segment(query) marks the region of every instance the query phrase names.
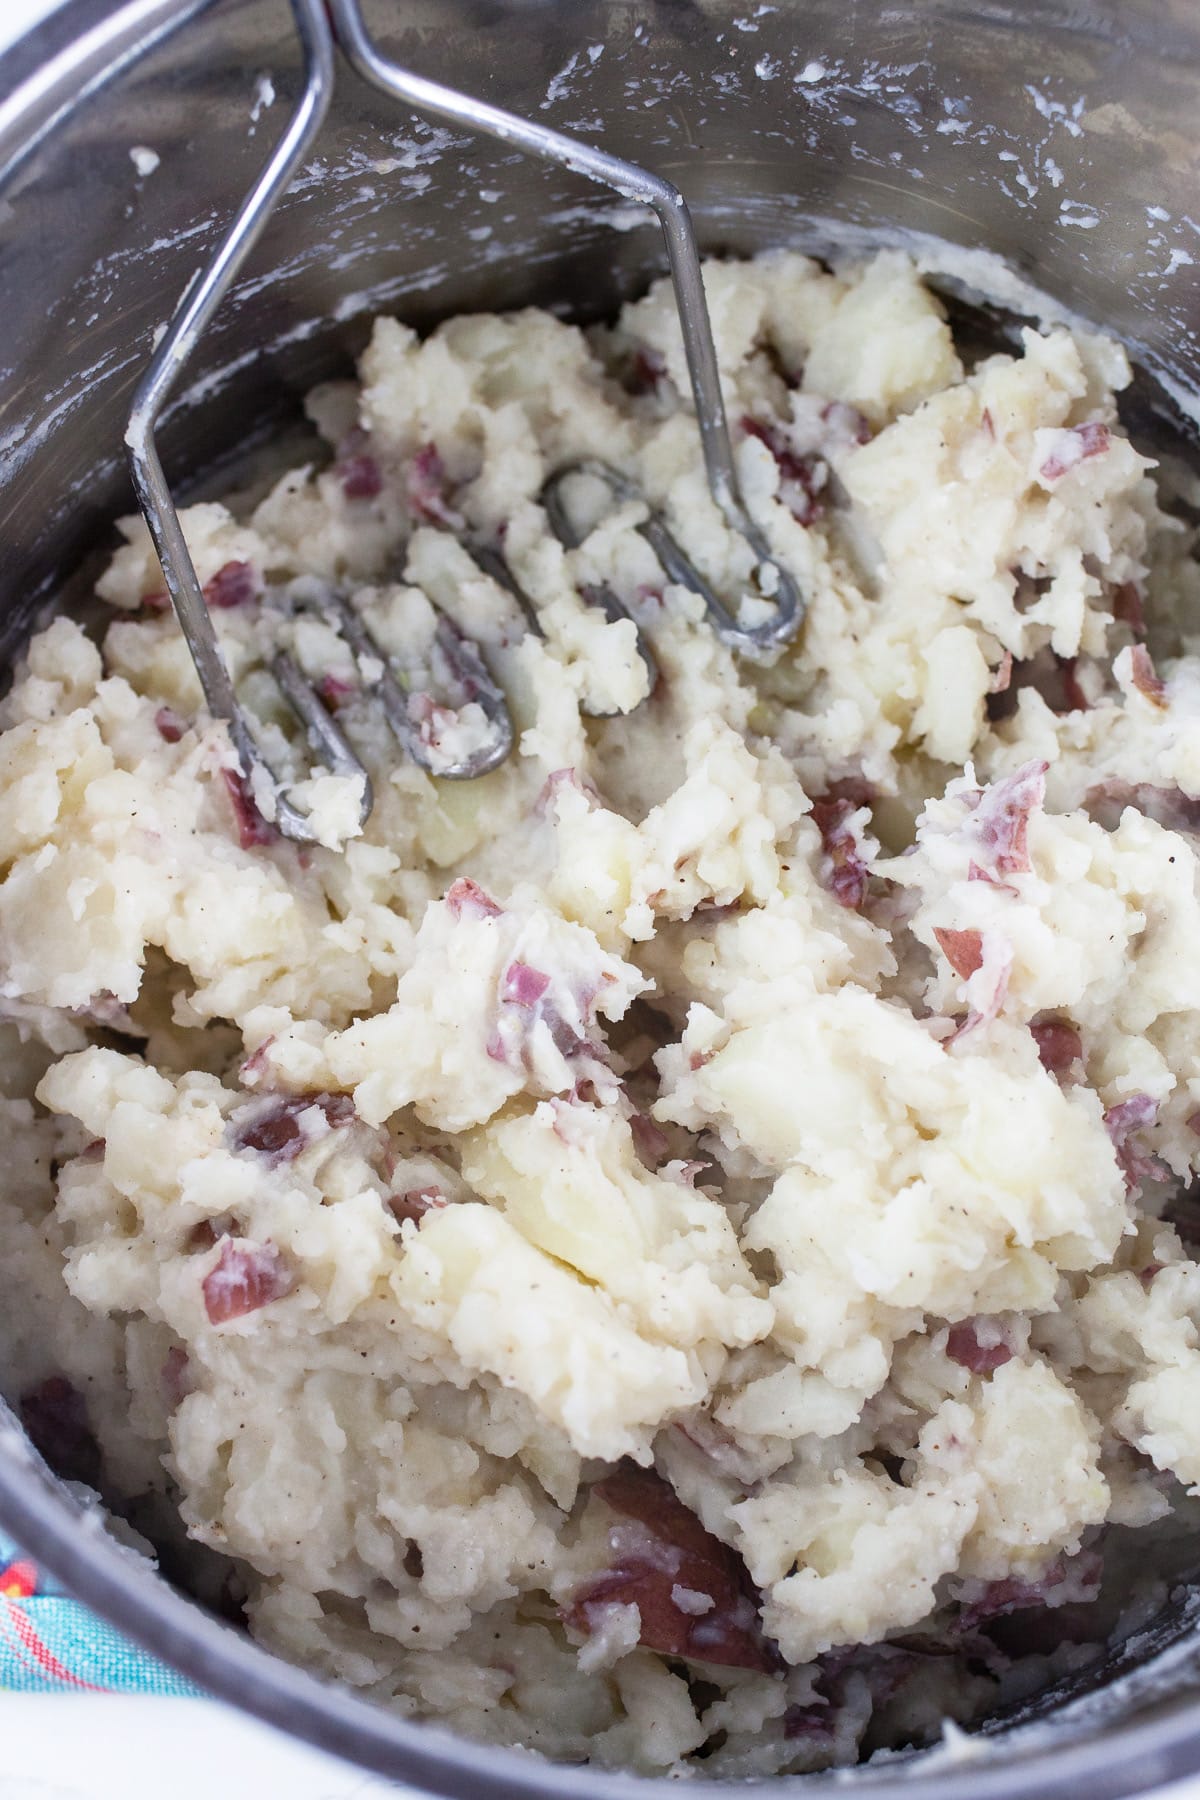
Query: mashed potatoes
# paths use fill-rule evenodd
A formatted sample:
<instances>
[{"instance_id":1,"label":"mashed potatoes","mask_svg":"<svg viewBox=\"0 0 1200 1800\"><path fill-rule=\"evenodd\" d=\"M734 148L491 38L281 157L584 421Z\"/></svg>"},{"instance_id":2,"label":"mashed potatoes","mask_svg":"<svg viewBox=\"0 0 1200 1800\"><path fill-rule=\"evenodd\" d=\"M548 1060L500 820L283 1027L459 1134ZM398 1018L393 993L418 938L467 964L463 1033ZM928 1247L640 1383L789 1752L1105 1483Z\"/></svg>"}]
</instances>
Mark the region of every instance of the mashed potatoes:
<instances>
[{"instance_id":1,"label":"mashed potatoes","mask_svg":"<svg viewBox=\"0 0 1200 1800\"><path fill-rule=\"evenodd\" d=\"M736 660L636 530L643 508L576 491L583 542L564 551L537 498L553 469L597 454L630 474L732 605L751 588L752 557L708 498L671 296L661 285L591 338L541 312L453 319L427 340L381 319L354 384L318 389L309 409L333 456L183 518L223 647L272 762L329 847L285 842L202 701L145 529L133 522L97 589L115 615L95 634L62 617L35 639L5 707L0 750L0 977L6 1037L5 1371L34 1437L167 1544L181 1519L265 1644L400 1710L565 1759L748 1775L817 1768L990 1705L1011 1671L1015 1618L1047 1675L1075 1656L1064 1621L1095 1593L1112 1536L1163 1521L1200 1486L1200 1278L1177 1193L1200 1158L1200 647L1192 540L1116 420L1126 358L1106 340L1054 330L964 369L938 302L898 254L835 274L787 252L706 273L746 500L810 601L799 641L765 665ZM510 699L518 748L496 772L466 785L436 779L399 751L368 691L379 670L353 655L320 610L336 587L410 681L409 720L433 762L481 728L436 692L438 608L477 640ZM377 805L359 836L355 785L308 769L264 660L282 642L311 676L370 766ZM541 636L463 545L498 548L538 612ZM586 603L607 584L632 618Z\"/></svg>"}]
</instances>

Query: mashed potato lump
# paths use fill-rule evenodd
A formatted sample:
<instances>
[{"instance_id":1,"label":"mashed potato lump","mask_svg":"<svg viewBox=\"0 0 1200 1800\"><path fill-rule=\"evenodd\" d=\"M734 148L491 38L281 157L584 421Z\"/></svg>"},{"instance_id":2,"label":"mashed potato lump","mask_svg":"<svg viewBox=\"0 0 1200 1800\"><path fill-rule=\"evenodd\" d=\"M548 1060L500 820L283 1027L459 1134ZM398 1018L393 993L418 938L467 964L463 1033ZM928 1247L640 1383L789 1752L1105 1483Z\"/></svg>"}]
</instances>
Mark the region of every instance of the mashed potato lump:
<instances>
[{"instance_id":1,"label":"mashed potato lump","mask_svg":"<svg viewBox=\"0 0 1200 1800\"><path fill-rule=\"evenodd\" d=\"M354 382L318 388L308 405L327 452L183 518L221 643L271 760L323 841L289 843L203 702L146 530L132 521L99 584L100 628L59 616L33 640L4 705L0 754L0 996L5 1050L4 1381L37 1443L223 1592L264 1644L407 1714L567 1760L745 1776L816 1769L937 1730L1083 1655L1078 1635L1045 1633L1096 1595L1113 1534L1168 1528L1200 1486L1200 1273L1185 1187L1200 1158L1200 583L1181 485L1134 448L1116 416L1128 361L1107 339L1055 327L965 365L939 301L898 252L838 271L783 251L706 269L714 326L746 502L810 602L797 643L763 662L735 658L636 529L645 508L577 491L583 541L564 550L537 498L556 467L596 455L629 473L723 595L750 592L753 558L708 497L671 292L662 285L590 334L541 312L453 318L426 339L381 318ZM437 692L439 608L477 641L509 697L518 744L498 770L469 784L436 779L398 750L369 691L379 669L354 656L320 610L336 588L408 678L410 719L434 761L479 728ZM308 768L266 664L282 643L310 675L371 768L377 804L359 834L355 783ZM464 543L496 548L538 610L540 635ZM633 617L587 603L607 585Z\"/></svg>"}]
</instances>

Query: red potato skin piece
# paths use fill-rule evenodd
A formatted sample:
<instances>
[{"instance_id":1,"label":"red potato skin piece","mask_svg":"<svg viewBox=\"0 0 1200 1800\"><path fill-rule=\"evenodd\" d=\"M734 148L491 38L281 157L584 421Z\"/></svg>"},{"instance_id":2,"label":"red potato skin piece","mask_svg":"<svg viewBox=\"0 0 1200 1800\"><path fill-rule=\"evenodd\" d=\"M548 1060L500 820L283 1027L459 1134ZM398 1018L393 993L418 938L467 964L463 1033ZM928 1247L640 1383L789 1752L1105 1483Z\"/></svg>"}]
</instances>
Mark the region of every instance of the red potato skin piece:
<instances>
[{"instance_id":1,"label":"red potato skin piece","mask_svg":"<svg viewBox=\"0 0 1200 1800\"><path fill-rule=\"evenodd\" d=\"M1178 788L1159 787L1149 783L1130 783L1114 778L1100 782L1085 794L1083 804L1090 816L1107 829L1114 830L1125 808L1132 806L1167 829L1200 833L1200 798L1190 796Z\"/></svg>"},{"instance_id":2,"label":"red potato skin piece","mask_svg":"<svg viewBox=\"0 0 1200 1800\"><path fill-rule=\"evenodd\" d=\"M1074 454L1064 457L1052 453L1041 466L1040 475L1046 481L1055 481L1084 461L1107 452L1112 441L1108 426L1099 421L1091 421L1074 427L1066 428L1078 442L1078 447Z\"/></svg>"},{"instance_id":3,"label":"red potato skin piece","mask_svg":"<svg viewBox=\"0 0 1200 1800\"><path fill-rule=\"evenodd\" d=\"M1143 599L1139 585L1132 580L1120 584L1113 590L1112 601L1113 618L1117 621L1126 624L1137 638L1144 636L1146 628Z\"/></svg>"},{"instance_id":4,"label":"red potato skin piece","mask_svg":"<svg viewBox=\"0 0 1200 1800\"><path fill-rule=\"evenodd\" d=\"M869 870L859 853L858 843L847 822L857 809L855 802L847 797L829 797L812 800L812 817L819 831L828 867L823 872L824 883L840 905L850 910L860 910L868 892Z\"/></svg>"},{"instance_id":5,"label":"red potato skin piece","mask_svg":"<svg viewBox=\"0 0 1200 1800\"><path fill-rule=\"evenodd\" d=\"M366 500L376 498L383 490L384 480L381 465L373 450L371 434L362 425L355 425L346 434L338 446L333 471L347 500Z\"/></svg>"},{"instance_id":6,"label":"red potato skin piece","mask_svg":"<svg viewBox=\"0 0 1200 1800\"><path fill-rule=\"evenodd\" d=\"M1082 1042L1078 1029L1065 1021L1051 1020L1029 1025L1036 1044L1040 1061L1048 1072L1060 1079L1078 1062L1082 1060Z\"/></svg>"},{"instance_id":7,"label":"red potato skin piece","mask_svg":"<svg viewBox=\"0 0 1200 1800\"><path fill-rule=\"evenodd\" d=\"M738 1554L713 1536L655 1472L624 1462L612 1475L595 1484L593 1492L620 1517L640 1523L664 1553L658 1557L629 1554L616 1567L600 1573L577 1591L563 1613L567 1622L584 1633L591 1633L597 1609L616 1603L638 1605L641 1620L640 1645L661 1653L719 1666L775 1673L783 1664L778 1651L762 1632L758 1595ZM671 1596L676 1586L709 1595L715 1603L711 1610L700 1615L682 1612Z\"/></svg>"},{"instance_id":8,"label":"red potato skin piece","mask_svg":"<svg viewBox=\"0 0 1200 1800\"><path fill-rule=\"evenodd\" d=\"M155 725L161 738L167 743L176 744L181 740L187 727L185 722L170 706L163 705L155 713Z\"/></svg>"},{"instance_id":9,"label":"red potato skin piece","mask_svg":"<svg viewBox=\"0 0 1200 1800\"><path fill-rule=\"evenodd\" d=\"M1048 763L1040 760L1028 763L1011 775L984 789L974 803L973 818L982 848L991 853L994 874L999 877L1029 872L1031 867L1027 844L1028 823L1031 813L1043 804Z\"/></svg>"},{"instance_id":10,"label":"red potato skin piece","mask_svg":"<svg viewBox=\"0 0 1200 1800\"><path fill-rule=\"evenodd\" d=\"M547 777L535 803L534 810L539 817L543 817L553 804L559 792L565 789L571 789L584 795L590 806L600 803L600 796L594 784L582 777L576 768L565 767L551 772Z\"/></svg>"},{"instance_id":11,"label":"red potato skin piece","mask_svg":"<svg viewBox=\"0 0 1200 1800\"><path fill-rule=\"evenodd\" d=\"M844 800L851 802L855 808L872 807L878 797L877 787L860 774L849 774L832 780L823 794L814 798L825 801Z\"/></svg>"},{"instance_id":12,"label":"red potato skin piece","mask_svg":"<svg viewBox=\"0 0 1200 1800\"><path fill-rule=\"evenodd\" d=\"M427 693L414 693L409 696L407 707L408 717L417 730L419 741L427 748L436 752L441 750L445 736L453 729L458 716L453 708L438 703Z\"/></svg>"},{"instance_id":13,"label":"red potato skin piece","mask_svg":"<svg viewBox=\"0 0 1200 1800\"><path fill-rule=\"evenodd\" d=\"M827 1702L810 1706L794 1705L785 1710L783 1721L784 1737L790 1741L810 1739L827 1739L832 1737L836 1719L836 1708Z\"/></svg>"},{"instance_id":14,"label":"red potato skin piece","mask_svg":"<svg viewBox=\"0 0 1200 1800\"><path fill-rule=\"evenodd\" d=\"M504 975L501 990L501 1000L532 1009L543 997L550 984L549 975L517 960L509 966Z\"/></svg>"},{"instance_id":15,"label":"red potato skin piece","mask_svg":"<svg viewBox=\"0 0 1200 1800\"><path fill-rule=\"evenodd\" d=\"M347 699L359 691L354 684L347 682L332 674L326 674L315 684L318 695L329 708L336 710Z\"/></svg>"},{"instance_id":16,"label":"red potato skin piece","mask_svg":"<svg viewBox=\"0 0 1200 1800\"><path fill-rule=\"evenodd\" d=\"M499 917L503 910L480 886L468 877L458 877L445 894L445 901L455 919L465 915L477 917Z\"/></svg>"},{"instance_id":17,"label":"red potato skin piece","mask_svg":"<svg viewBox=\"0 0 1200 1800\"><path fill-rule=\"evenodd\" d=\"M172 1411L178 1407L184 1397L191 1391L189 1375L189 1360L186 1350L180 1345L174 1345L168 1350L160 1371L160 1381L164 1400Z\"/></svg>"},{"instance_id":18,"label":"red potato skin piece","mask_svg":"<svg viewBox=\"0 0 1200 1800\"><path fill-rule=\"evenodd\" d=\"M357 452L346 456L338 462L337 469L343 495L349 500L368 500L377 497L383 490L383 476L377 459L369 453Z\"/></svg>"},{"instance_id":19,"label":"red potato skin piece","mask_svg":"<svg viewBox=\"0 0 1200 1800\"><path fill-rule=\"evenodd\" d=\"M870 442L875 434L871 423L858 408L845 401L831 400L821 409L821 417L834 433L839 433L851 442L860 446Z\"/></svg>"},{"instance_id":20,"label":"red potato skin piece","mask_svg":"<svg viewBox=\"0 0 1200 1800\"><path fill-rule=\"evenodd\" d=\"M1099 1592L1104 1566L1099 1547L1085 1547L1071 1556L1058 1558L1036 1579L1026 1582L1012 1575L991 1582L977 1600L963 1607L959 1617L960 1628L968 1632L981 1623L1031 1609L1067 1612L1076 1604L1085 1604ZM1069 1580L1073 1586L1065 1594L1059 1592Z\"/></svg>"},{"instance_id":21,"label":"red potato skin piece","mask_svg":"<svg viewBox=\"0 0 1200 1800\"><path fill-rule=\"evenodd\" d=\"M1161 710L1166 710L1168 705L1166 685L1157 674L1148 650L1140 643L1131 647L1131 678L1134 688L1151 704Z\"/></svg>"},{"instance_id":22,"label":"red potato skin piece","mask_svg":"<svg viewBox=\"0 0 1200 1800\"><path fill-rule=\"evenodd\" d=\"M983 964L982 934L977 929L959 930L934 926L934 935L942 951L955 973L963 980L969 979Z\"/></svg>"},{"instance_id":23,"label":"red potato skin piece","mask_svg":"<svg viewBox=\"0 0 1200 1800\"><path fill-rule=\"evenodd\" d=\"M551 991L551 976L524 963L515 962L509 965L498 983L496 1027L486 1043L486 1054L495 1061L531 1069L528 1033L540 1022L546 1027L554 1046L562 1057L569 1061L583 1054L589 1054L602 1061L607 1057L603 1042L592 1042L562 1015ZM586 989L575 995L583 1018L593 1015L598 990ZM514 1020L519 1022L519 1029L514 1032L511 1027Z\"/></svg>"},{"instance_id":24,"label":"red potato skin piece","mask_svg":"<svg viewBox=\"0 0 1200 1800\"><path fill-rule=\"evenodd\" d=\"M203 596L211 609L232 609L249 604L258 599L262 591L262 580L251 563L244 561L230 561L220 567L203 588Z\"/></svg>"},{"instance_id":25,"label":"red potato skin piece","mask_svg":"<svg viewBox=\"0 0 1200 1800\"><path fill-rule=\"evenodd\" d=\"M657 1123L645 1113L634 1111L629 1120L631 1133L637 1153L644 1166L653 1171L666 1159L669 1149L669 1140Z\"/></svg>"},{"instance_id":26,"label":"red potato skin piece","mask_svg":"<svg viewBox=\"0 0 1200 1800\"><path fill-rule=\"evenodd\" d=\"M969 882L984 882L1001 891L1016 895L1020 891L1010 883L1002 881L999 877L985 869L972 860L968 866L967 878Z\"/></svg>"},{"instance_id":27,"label":"red potato skin piece","mask_svg":"<svg viewBox=\"0 0 1200 1800\"><path fill-rule=\"evenodd\" d=\"M206 1312L210 1323L218 1325L246 1316L287 1295L295 1283L276 1245L270 1243L256 1244L224 1238L218 1259L201 1283Z\"/></svg>"},{"instance_id":28,"label":"red potato skin piece","mask_svg":"<svg viewBox=\"0 0 1200 1800\"><path fill-rule=\"evenodd\" d=\"M824 460L813 456L800 456L790 449L775 428L746 414L740 420L742 431L762 442L776 462L779 472L779 498L800 524L807 527L821 517L825 509L818 472Z\"/></svg>"},{"instance_id":29,"label":"red potato skin piece","mask_svg":"<svg viewBox=\"0 0 1200 1800\"><path fill-rule=\"evenodd\" d=\"M952 1326L948 1332L946 1350L951 1359L976 1374L990 1373L1010 1361L1013 1355L1012 1349L1002 1341L991 1346L981 1343L973 1321L960 1321Z\"/></svg>"},{"instance_id":30,"label":"red potato skin piece","mask_svg":"<svg viewBox=\"0 0 1200 1800\"><path fill-rule=\"evenodd\" d=\"M1127 1191L1134 1193L1144 1181L1164 1178L1169 1172L1159 1159L1141 1148L1135 1141L1137 1134L1154 1124L1159 1110L1158 1103L1145 1093L1139 1093L1105 1111L1104 1120L1119 1166L1125 1178Z\"/></svg>"},{"instance_id":31,"label":"red potato skin piece","mask_svg":"<svg viewBox=\"0 0 1200 1800\"><path fill-rule=\"evenodd\" d=\"M412 1222L418 1224L429 1211L445 1208L450 1202L440 1190L434 1187L409 1190L390 1196L385 1205L398 1222Z\"/></svg>"},{"instance_id":32,"label":"red potato skin piece","mask_svg":"<svg viewBox=\"0 0 1200 1800\"><path fill-rule=\"evenodd\" d=\"M1063 1581L1065 1577L1061 1562L1055 1562L1040 1580L1028 1583L1011 1576L993 1581L979 1600L964 1608L959 1616L963 1629L971 1629L981 1621L1019 1611L1044 1605L1049 1592Z\"/></svg>"},{"instance_id":33,"label":"red potato skin piece","mask_svg":"<svg viewBox=\"0 0 1200 1800\"><path fill-rule=\"evenodd\" d=\"M232 1136L233 1148L259 1153L275 1165L294 1160L311 1142L302 1125L302 1115L313 1107L319 1107L331 1129L350 1124L356 1116L351 1098L345 1094L316 1093L281 1096L257 1112L252 1120L236 1128Z\"/></svg>"},{"instance_id":34,"label":"red potato skin piece","mask_svg":"<svg viewBox=\"0 0 1200 1800\"><path fill-rule=\"evenodd\" d=\"M248 783L238 771L227 768L221 771L224 783L232 805L237 825L240 845L244 850L279 843L281 835L275 826L264 818L253 798Z\"/></svg>"},{"instance_id":35,"label":"red potato skin piece","mask_svg":"<svg viewBox=\"0 0 1200 1800\"><path fill-rule=\"evenodd\" d=\"M635 350L623 370L621 384L625 393L635 398L657 393L666 375L666 364L660 353L649 345L640 345Z\"/></svg>"},{"instance_id":36,"label":"red potato skin piece","mask_svg":"<svg viewBox=\"0 0 1200 1800\"><path fill-rule=\"evenodd\" d=\"M993 677L988 690L990 694L1000 694L1006 692L1011 684L1014 659L1011 651L1006 650L999 664L993 672Z\"/></svg>"},{"instance_id":37,"label":"red potato skin piece","mask_svg":"<svg viewBox=\"0 0 1200 1800\"><path fill-rule=\"evenodd\" d=\"M453 529L462 528L462 516L451 506L448 496L449 481L440 452L433 443L427 443L416 450L405 476L409 505L414 516L423 522Z\"/></svg>"},{"instance_id":38,"label":"red potato skin piece","mask_svg":"<svg viewBox=\"0 0 1200 1800\"><path fill-rule=\"evenodd\" d=\"M1078 659L1074 656L1057 659L1062 682L1063 697L1066 712L1091 710L1091 704L1078 679L1076 672Z\"/></svg>"}]
</instances>

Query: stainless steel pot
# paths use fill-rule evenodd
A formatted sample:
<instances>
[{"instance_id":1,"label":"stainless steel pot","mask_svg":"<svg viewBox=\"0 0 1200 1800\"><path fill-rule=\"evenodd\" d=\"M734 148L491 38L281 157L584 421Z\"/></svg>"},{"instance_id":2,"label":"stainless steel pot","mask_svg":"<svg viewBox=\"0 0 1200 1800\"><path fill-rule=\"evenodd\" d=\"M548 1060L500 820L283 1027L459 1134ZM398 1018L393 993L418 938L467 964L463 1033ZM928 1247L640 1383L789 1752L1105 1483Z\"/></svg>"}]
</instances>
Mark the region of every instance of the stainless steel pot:
<instances>
[{"instance_id":1,"label":"stainless steel pot","mask_svg":"<svg viewBox=\"0 0 1200 1800\"><path fill-rule=\"evenodd\" d=\"M675 179L689 197L705 249L743 253L783 241L821 250L834 237L891 238L899 228L994 252L1064 306L1125 338L1144 368L1132 406L1142 429L1180 427L1177 399L1200 388L1200 9L1194 0L392 0L372 18L389 51L422 72L596 140ZM263 159L297 79L298 57L286 0L73 0L0 60L0 656L9 657L49 595L80 592L112 516L130 506L122 440L132 389L160 325ZM397 114L344 69L319 158L290 193L212 332L200 345L161 441L173 480L243 453L294 413L299 395L362 348L371 311L390 307L419 327L455 310L552 302L580 318L604 315L661 268L660 237L579 179ZM12 1416L0 1411L0 1522L95 1609L217 1694L361 1764L446 1796L668 1796L677 1788L478 1748L392 1716L275 1660L111 1543L35 1456ZM921 1800L1086 1794L1089 1800L1132 1794L1200 1766L1199 1600L1179 1594L1154 1624L1076 1681L983 1731L968 1766L943 1754L891 1760L852 1777L856 1791ZM139 176L130 149L153 148L160 166Z\"/></svg>"}]
</instances>

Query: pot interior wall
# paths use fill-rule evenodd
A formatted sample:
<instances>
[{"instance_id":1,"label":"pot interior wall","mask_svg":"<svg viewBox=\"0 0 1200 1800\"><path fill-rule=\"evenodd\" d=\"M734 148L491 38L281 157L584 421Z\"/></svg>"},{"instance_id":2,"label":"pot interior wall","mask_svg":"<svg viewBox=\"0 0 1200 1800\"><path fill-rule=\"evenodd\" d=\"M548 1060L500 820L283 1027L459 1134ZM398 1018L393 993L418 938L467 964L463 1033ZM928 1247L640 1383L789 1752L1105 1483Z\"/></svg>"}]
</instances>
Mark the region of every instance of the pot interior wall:
<instances>
[{"instance_id":1,"label":"pot interior wall","mask_svg":"<svg viewBox=\"0 0 1200 1800\"><path fill-rule=\"evenodd\" d=\"M409 0L377 10L373 22L399 60L651 165L684 188L708 252L744 254L772 245L892 241L903 231L933 235L971 254L990 250L1060 303L1127 340L1145 367L1134 401L1140 424L1174 417L1172 394L1200 385L1200 229L1190 217L1200 152L1200 17L1189 0L1111 0L1092 6L1036 0L1020 6L903 0L889 6L832 0L658 0ZM62 585L78 594L116 514L131 507L122 440L131 394L159 327L256 172L297 88L298 55L285 0L218 0L76 111L14 167L1 199L0 296L7 367L0 390L0 654L8 661L41 604ZM392 310L421 330L455 311L549 303L581 321L604 316L664 268L657 225L583 181L401 113L344 70L319 156L287 197L215 327L199 347L162 437L168 471L181 488L245 452L289 417L312 382L349 369L375 310ZM129 152L148 145L160 166L140 177ZM21 132L0 133L0 166L21 149ZM1182 1613L1161 1620L1158 1643L1178 1634Z\"/></svg>"}]
</instances>

